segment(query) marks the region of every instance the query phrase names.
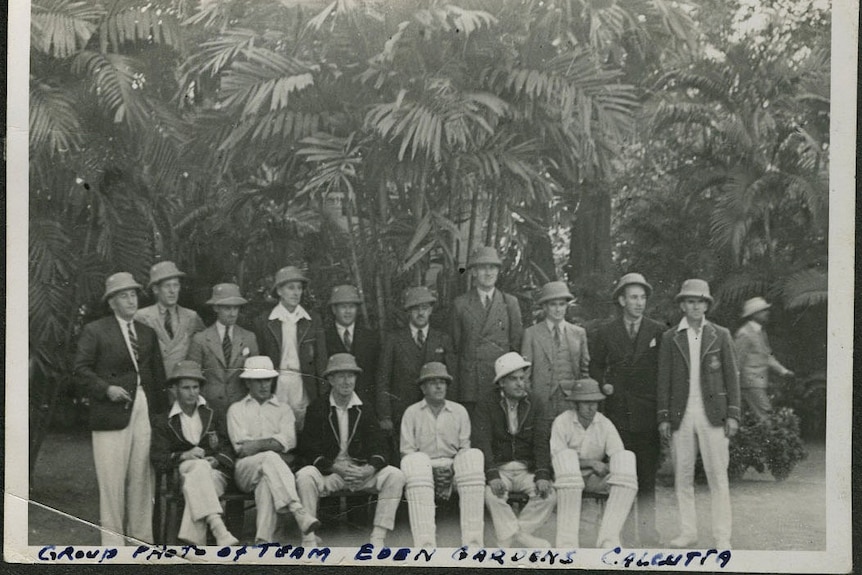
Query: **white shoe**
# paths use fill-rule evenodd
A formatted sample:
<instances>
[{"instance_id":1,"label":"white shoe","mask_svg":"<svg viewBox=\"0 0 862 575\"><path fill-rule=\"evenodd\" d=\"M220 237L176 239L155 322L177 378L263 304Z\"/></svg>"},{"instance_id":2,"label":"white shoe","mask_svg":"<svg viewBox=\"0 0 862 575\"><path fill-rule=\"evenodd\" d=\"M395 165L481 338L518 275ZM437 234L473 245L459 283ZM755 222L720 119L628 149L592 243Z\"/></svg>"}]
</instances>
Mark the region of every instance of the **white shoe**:
<instances>
[{"instance_id":1,"label":"white shoe","mask_svg":"<svg viewBox=\"0 0 862 575\"><path fill-rule=\"evenodd\" d=\"M669 541L669 546L675 548L693 548L697 543L697 538L695 537L692 538L681 535Z\"/></svg>"},{"instance_id":2,"label":"white shoe","mask_svg":"<svg viewBox=\"0 0 862 575\"><path fill-rule=\"evenodd\" d=\"M293 515L303 535L312 533L318 529L321 525L320 521L315 517L308 513L302 506L293 511Z\"/></svg>"},{"instance_id":3,"label":"white shoe","mask_svg":"<svg viewBox=\"0 0 862 575\"><path fill-rule=\"evenodd\" d=\"M514 543L514 537L509 537L509 538L498 540L497 544L499 548L506 549L512 548Z\"/></svg>"},{"instance_id":4,"label":"white shoe","mask_svg":"<svg viewBox=\"0 0 862 575\"><path fill-rule=\"evenodd\" d=\"M552 548L550 542L533 535L519 532L514 536L520 543L526 547L530 547L540 549L548 549Z\"/></svg>"},{"instance_id":5,"label":"white shoe","mask_svg":"<svg viewBox=\"0 0 862 575\"><path fill-rule=\"evenodd\" d=\"M369 542L376 548L381 548L386 547L384 538L371 538Z\"/></svg>"},{"instance_id":6,"label":"white shoe","mask_svg":"<svg viewBox=\"0 0 862 575\"><path fill-rule=\"evenodd\" d=\"M597 548L602 549L613 549L620 546L620 540L615 540L607 539L597 543Z\"/></svg>"},{"instance_id":7,"label":"white shoe","mask_svg":"<svg viewBox=\"0 0 862 575\"><path fill-rule=\"evenodd\" d=\"M217 546L234 546L239 545L240 541L227 530L221 534L215 535L216 541Z\"/></svg>"},{"instance_id":8,"label":"white shoe","mask_svg":"<svg viewBox=\"0 0 862 575\"><path fill-rule=\"evenodd\" d=\"M729 540L720 540L722 541L717 541L716 545L716 549L720 551L725 550L731 550L732 548Z\"/></svg>"},{"instance_id":9,"label":"white shoe","mask_svg":"<svg viewBox=\"0 0 862 575\"><path fill-rule=\"evenodd\" d=\"M322 540L313 533L309 535L304 535L302 539L301 545L306 548L315 547L322 547Z\"/></svg>"}]
</instances>

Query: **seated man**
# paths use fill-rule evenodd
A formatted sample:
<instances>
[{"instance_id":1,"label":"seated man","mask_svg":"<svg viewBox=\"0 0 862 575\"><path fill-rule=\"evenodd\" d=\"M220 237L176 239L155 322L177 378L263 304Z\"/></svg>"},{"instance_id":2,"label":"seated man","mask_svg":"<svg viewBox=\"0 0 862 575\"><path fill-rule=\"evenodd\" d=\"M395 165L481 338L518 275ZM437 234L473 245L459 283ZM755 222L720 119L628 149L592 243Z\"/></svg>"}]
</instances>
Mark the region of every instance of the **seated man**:
<instances>
[{"instance_id":1,"label":"seated man","mask_svg":"<svg viewBox=\"0 0 862 575\"><path fill-rule=\"evenodd\" d=\"M471 424L466 410L462 405L446 400L447 388L452 379L443 363L429 362L422 367L417 382L424 396L423 400L408 407L402 416L400 448L402 456L401 469L405 476L411 529L415 548L436 548L435 493L439 499L447 500L451 497L453 477L458 490L459 498L462 545L483 548L484 514L483 504L484 478L484 459L481 450L470 448Z\"/></svg>"},{"instance_id":2,"label":"seated man","mask_svg":"<svg viewBox=\"0 0 862 575\"><path fill-rule=\"evenodd\" d=\"M315 400L308 408L300 448L301 455L313 464L303 467L297 474L297 486L303 506L316 513L319 498L344 489L378 494L373 530L369 542L378 547L383 546L386 534L394 527L394 519L403 492L404 477L400 469L387 465L386 448L382 432L371 407L363 403L354 391L357 375L361 371L352 355L341 353L330 356L324 375L331 389L329 395ZM313 532L308 532L303 539L303 546L319 546L320 542Z\"/></svg>"},{"instance_id":3,"label":"seated man","mask_svg":"<svg viewBox=\"0 0 862 575\"><path fill-rule=\"evenodd\" d=\"M598 548L612 548L620 545L620 531L637 494L636 460L633 452L625 450L618 432L609 419L597 411L599 402L605 398L596 381L590 378L582 378L563 391L568 401L574 402L574 406L557 417L552 424L550 446L554 469L558 503L557 512L557 548L575 548L579 547L579 522L583 489L592 493L609 493L597 539ZM604 461L609 457L609 464Z\"/></svg>"},{"instance_id":4,"label":"seated man","mask_svg":"<svg viewBox=\"0 0 862 575\"><path fill-rule=\"evenodd\" d=\"M254 491L257 510L255 543L272 543L277 524L277 514L292 513L303 534L314 531L320 522L302 507L296 489L294 475L282 456L296 446L295 420L294 413L290 406L279 401L272 393L273 384L278 375L269 356L251 356L246 360L241 379L247 385L249 392L247 396L229 407L227 415L228 432L237 456L235 467L235 480L238 488L244 492Z\"/></svg>"},{"instance_id":5,"label":"seated man","mask_svg":"<svg viewBox=\"0 0 862 575\"><path fill-rule=\"evenodd\" d=\"M219 546L235 545L240 543L227 529L222 518L222 508L218 498L223 494L234 465L223 418L207 406L205 400L200 394L200 386L206 382L199 365L193 361L178 361L168 382L176 399L169 413L154 418L150 457L154 468L162 473L169 473L178 468L185 505L178 536L182 540L195 545L206 545L206 530L208 525Z\"/></svg>"},{"instance_id":6,"label":"seated man","mask_svg":"<svg viewBox=\"0 0 862 575\"><path fill-rule=\"evenodd\" d=\"M509 352L498 358L494 365L498 391L477 405L473 424L472 443L484 453L487 484L484 500L493 520L498 545L504 548L511 547L514 540L527 547L550 548L549 542L531 534L548 521L557 500L551 482L548 424L543 405L527 392L528 379L527 370L531 364L516 352ZM528 494L529 500L517 518L507 502L509 491Z\"/></svg>"}]
</instances>

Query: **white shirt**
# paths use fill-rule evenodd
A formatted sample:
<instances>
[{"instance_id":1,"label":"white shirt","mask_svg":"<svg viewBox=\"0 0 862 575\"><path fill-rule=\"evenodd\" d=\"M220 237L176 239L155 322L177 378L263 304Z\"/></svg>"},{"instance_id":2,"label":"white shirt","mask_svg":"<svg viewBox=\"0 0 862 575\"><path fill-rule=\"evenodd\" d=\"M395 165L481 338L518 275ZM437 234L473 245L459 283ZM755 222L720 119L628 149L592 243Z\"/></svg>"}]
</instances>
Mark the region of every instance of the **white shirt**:
<instances>
[{"instance_id":1,"label":"white shirt","mask_svg":"<svg viewBox=\"0 0 862 575\"><path fill-rule=\"evenodd\" d=\"M343 326L336 323L337 332L341 341L344 342L345 336L345 332L350 335L351 347L354 341L354 329L355 323L348 326Z\"/></svg>"},{"instance_id":2,"label":"white shirt","mask_svg":"<svg viewBox=\"0 0 862 575\"><path fill-rule=\"evenodd\" d=\"M425 453L430 459L445 458L453 458L461 450L470 448L471 425L467 411L462 405L446 400L440 411L436 416L427 401L423 399L407 408L402 416L400 448L402 455L418 452Z\"/></svg>"},{"instance_id":3,"label":"white shirt","mask_svg":"<svg viewBox=\"0 0 862 575\"><path fill-rule=\"evenodd\" d=\"M137 373L137 385L141 385L140 372L137 360L133 351L129 336L129 329L131 329L135 335L137 340L137 334L134 325L134 320L125 320L116 315L114 315L119 324L121 332L123 335L126 346Z\"/></svg>"},{"instance_id":4,"label":"white shirt","mask_svg":"<svg viewBox=\"0 0 862 575\"><path fill-rule=\"evenodd\" d=\"M629 319L624 318L624 322L627 334L631 334L632 329L632 325L634 325L635 334L639 333L640 326L642 322L643 316L633 321L627 320Z\"/></svg>"},{"instance_id":5,"label":"white shirt","mask_svg":"<svg viewBox=\"0 0 862 575\"><path fill-rule=\"evenodd\" d=\"M555 326L559 331L561 340L563 339L565 332L565 325L563 321L558 322L560 323L555 323L549 319L546 319L545 322L550 332L553 336Z\"/></svg>"},{"instance_id":6,"label":"white shirt","mask_svg":"<svg viewBox=\"0 0 862 575\"><path fill-rule=\"evenodd\" d=\"M507 410L507 419L510 433L514 435L518 432L519 423L518 416L518 411L519 401L512 401L504 397Z\"/></svg>"},{"instance_id":7,"label":"white shirt","mask_svg":"<svg viewBox=\"0 0 862 575\"><path fill-rule=\"evenodd\" d=\"M227 330L231 341L233 341L233 326L226 326L220 322L216 320L216 326L220 341L224 341L225 330Z\"/></svg>"},{"instance_id":8,"label":"white shirt","mask_svg":"<svg viewBox=\"0 0 862 575\"><path fill-rule=\"evenodd\" d=\"M573 449L577 451L580 459L603 459L605 455L610 457L624 450L623 443L613 423L601 413L596 413L592 421L586 429L582 426L574 409L570 409L557 416L552 425L550 443L551 455L553 456L565 449Z\"/></svg>"},{"instance_id":9,"label":"white shirt","mask_svg":"<svg viewBox=\"0 0 862 575\"><path fill-rule=\"evenodd\" d=\"M297 337L297 324L300 319L312 320L308 314L301 305L297 305L293 312L288 311L280 302L272 311L269 316L270 320L276 319L282 322L282 347L279 368L279 373L276 390L279 398L284 401L289 397L297 397L301 395L300 405L290 405L294 409L299 409L305 406L308 402L302 382Z\"/></svg>"},{"instance_id":10,"label":"white shirt","mask_svg":"<svg viewBox=\"0 0 862 575\"><path fill-rule=\"evenodd\" d=\"M691 409L704 410L701 385L701 363L702 337L703 329L707 322L705 319L702 321L701 328L698 332L688 324L687 318L683 317L677 329L678 332L684 330L686 331L689 349L689 394L687 402L686 411Z\"/></svg>"},{"instance_id":11,"label":"white shirt","mask_svg":"<svg viewBox=\"0 0 862 575\"><path fill-rule=\"evenodd\" d=\"M169 413L169 419L178 414L180 415L180 422L183 435L192 445L199 445L203 430L202 423L198 409L196 408L191 416L187 415L182 409L178 401L175 401ZM197 403L198 407L206 404L205 398L199 395Z\"/></svg>"},{"instance_id":12,"label":"white shirt","mask_svg":"<svg viewBox=\"0 0 862 575\"><path fill-rule=\"evenodd\" d=\"M423 342L427 342L428 331L429 327L427 325L421 329L416 327L412 324L410 324L411 333L413 338L413 342L417 342L417 334L421 331L423 335Z\"/></svg>"},{"instance_id":13,"label":"white shirt","mask_svg":"<svg viewBox=\"0 0 862 575\"><path fill-rule=\"evenodd\" d=\"M362 405L362 402L354 392L345 408L343 408L336 403L332 394L330 392L329 400L330 406L335 407L338 424L339 442L339 452L335 460L347 458L348 444L350 434L349 425L349 409L355 406Z\"/></svg>"},{"instance_id":14,"label":"white shirt","mask_svg":"<svg viewBox=\"0 0 862 575\"><path fill-rule=\"evenodd\" d=\"M261 404L249 394L241 400L232 404L228 409L227 416L228 435L235 449L237 449L239 442L261 439L274 439L282 445L284 452L288 451L296 446L295 416L292 409L287 405L283 404L274 396Z\"/></svg>"},{"instance_id":15,"label":"white shirt","mask_svg":"<svg viewBox=\"0 0 862 575\"><path fill-rule=\"evenodd\" d=\"M491 289L487 291L483 291L483 290L477 287L477 291L480 297L480 300L483 306L483 307L487 307L492 301L493 303L493 298L495 294L495 288L491 288Z\"/></svg>"}]
</instances>

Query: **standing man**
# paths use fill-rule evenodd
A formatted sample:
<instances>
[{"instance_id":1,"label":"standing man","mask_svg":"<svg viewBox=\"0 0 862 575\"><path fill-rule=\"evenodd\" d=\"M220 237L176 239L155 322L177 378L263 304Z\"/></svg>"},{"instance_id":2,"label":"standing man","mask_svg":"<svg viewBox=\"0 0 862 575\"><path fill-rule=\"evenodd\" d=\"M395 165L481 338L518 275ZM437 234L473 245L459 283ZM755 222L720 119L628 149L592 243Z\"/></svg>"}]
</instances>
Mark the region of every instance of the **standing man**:
<instances>
[{"instance_id":1,"label":"standing man","mask_svg":"<svg viewBox=\"0 0 862 575\"><path fill-rule=\"evenodd\" d=\"M452 338L458 358L459 366L457 381L459 394L452 396L467 408L469 413L473 412L477 401L484 400L485 396L492 391L488 386L494 378L494 361L507 352L520 350L523 331L520 308L516 298L495 288L502 262L493 247L480 247L469 257L467 266L476 287L456 298L454 304L453 334Z\"/></svg>"},{"instance_id":2,"label":"standing man","mask_svg":"<svg viewBox=\"0 0 862 575\"><path fill-rule=\"evenodd\" d=\"M659 351L665 326L643 315L652 288L640 273L628 273L619 280L612 296L621 308L620 317L602 324L590 336L591 359L590 376L600 383L607 397L603 412L616 428L626 449L635 453L639 488L637 499L639 523L637 527L641 543L649 547L659 544L659 536L655 526L655 487L661 444L656 417L656 393Z\"/></svg>"},{"instance_id":3,"label":"standing man","mask_svg":"<svg viewBox=\"0 0 862 575\"><path fill-rule=\"evenodd\" d=\"M698 278L684 281L676 298L684 314L679 324L664 333L659 354L657 397L659 432L663 439L670 440L674 457L675 488L679 507L680 534L669 543L674 547L695 548L698 542L694 489L694 470L699 447L711 494L712 527L716 549L730 549L732 519L728 477L729 439L738 432L740 413L740 392L737 361L731 335L727 329L709 322L704 315L713 301L707 282Z\"/></svg>"},{"instance_id":4,"label":"standing man","mask_svg":"<svg viewBox=\"0 0 862 575\"><path fill-rule=\"evenodd\" d=\"M244 492L254 492L257 515L255 544L273 542L277 524L277 515L292 514L302 534L313 532L320 522L304 508L297 493L294 475L283 457L297 445L294 412L289 406L280 402L272 393L273 383L278 374L273 368L271 360L265 356L252 356L247 359L242 374L242 379L248 387L248 395L243 399L231 405L227 415L228 434L237 456L234 475L237 487Z\"/></svg>"},{"instance_id":5,"label":"standing man","mask_svg":"<svg viewBox=\"0 0 862 575\"><path fill-rule=\"evenodd\" d=\"M563 386L572 386L574 382L587 374L590 360L586 331L582 328L565 321L565 315L569 304L574 298L563 281L547 282L542 288L538 303L544 308L545 320L526 329L521 352L524 358L532 364L531 379L533 395L545 405L548 418L552 421L555 417L569 408L562 390Z\"/></svg>"},{"instance_id":6,"label":"standing man","mask_svg":"<svg viewBox=\"0 0 862 575\"><path fill-rule=\"evenodd\" d=\"M159 471L169 473L178 470L185 505L178 535L178 539L197 545L206 545L206 531L209 526L218 546L238 545L239 541L228 530L222 517L222 509L219 498L224 492L234 466L224 415L213 411L200 394L200 388L206 381L198 364L193 361L185 360L177 363L168 383L173 389L176 398L170 411L154 419L151 450L152 465Z\"/></svg>"},{"instance_id":7,"label":"standing man","mask_svg":"<svg viewBox=\"0 0 862 575\"><path fill-rule=\"evenodd\" d=\"M740 364L740 383L742 398L746 406L761 420L765 420L772 411L772 406L767 394L770 369L783 377L794 376L793 372L782 365L773 355L764 326L768 323L771 304L761 297L756 297L745 301L741 318L749 320L737 330L734 340Z\"/></svg>"},{"instance_id":8,"label":"standing man","mask_svg":"<svg viewBox=\"0 0 862 575\"><path fill-rule=\"evenodd\" d=\"M94 321L85 326L80 336L74 363L75 378L90 402L89 427L92 431L93 453L100 497L101 542L103 546L124 546L124 534L138 542L153 542L152 521L154 478L150 463L151 417L165 409L165 371L155 332L144 324L134 320L140 286L128 272L120 272L107 277L103 298L113 311L111 316Z\"/></svg>"},{"instance_id":9,"label":"standing man","mask_svg":"<svg viewBox=\"0 0 862 575\"><path fill-rule=\"evenodd\" d=\"M298 430L302 429L308 404L321 394L319 377L326 363L324 339L321 318L313 311L306 311L300 303L304 291L309 281L297 267L287 266L277 271L272 293L280 300L272 310L261 315L254 321L253 328L262 354L270 357L274 365L278 367L279 373L274 393L281 403L286 403L294 411Z\"/></svg>"},{"instance_id":10,"label":"standing man","mask_svg":"<svg viewBox=\"0 0 862 575\"><path fill-rule=\"evenodd\" d=\"M304 506L316 514L319 498L344 489L378 494L373 530L368 541L377 547L383 547L386 534L393 529L396 512L402 496L404 480L401 470L387 464L385 443L373 410L362 402L354 390L357 376L361 371L351 354L335 354L329 358L327 368L323 374L331 388L329 395L317 399L309 406L307 424L303 432L300 453L313 464L303 467L297 474L297 487ZM314 532L308 532L301 543L306 547L321 545Z\"/></svg>"},{"instance_id":11,"label":"standing man","mask_svg":"<svg viewBox=\"0 0 862 575\"><path fill-rule=\"evenodd\" d=\"M541 403L527 392L528 382L527 370L531 364L514 351L500 356L495 363L495 382L499 393L486 396L488 402L477 404L471 442L484 453L487 486L485 490L485 503L492 518L498 546L509 549L515 541L527 547L550 548L549 542L533 535L534 531L547 522L555 506L556 495L552 485L549 440L549 423ZM529 500L517 517L507 502L510 491L528 494Z\"/></svg>"},{"instance_id":12,"label":"standing man","mask_svg":"<svg viewBox=\"0 0 862 575\"><path fill-rule=\"evenodd\" d=\"M156 300L156 304L140 309L136 314L135 319L147 325L156 332L160 346L165 373L171 373L174 365L179 361L186 359L193 334L202 331L205 327L197 312L177 305L181 288L180 278L186 275L172 261L162 261L151 266L148 287Z\"/></svg>"},{"instance_id":13,"label":"standing man","mask_svg":"<svg viewBox=\"0 0 862 575\"><path fill-rule=\"evenodd\" d=\"M375 401L374 382L380 350L379 338L376 333L357 324L358 307L363 303L358 290L353 285L341 285L333 288L329 303L334 319L334 325L325 327L325 339L327 358L337 353L351 353L362 371L357 377L356 392L363 400L371 402Z\"/></svg>"},{"instance_id":14,"label":"standing man","mask_svg":"<svg viewBox=\"0 0 862 575\"><path fill-rule=\"evenodd\" d=\"M620 532L636 496L638 485L634 453L624 449L623 443L612 422L597 411L599 403L605 397L596 381L585 377L565 387L566 398L574 405L557 417L552 425L550 447L556 482L557 500L557 533L556 548L578 548L582 495L583 491L608 495L597 539L597 548L612 549L620 545Z\"/></svg>"},{"instance_id":15,"label":"standing man","mask_svg":"<svg viewBox=\"0 0 862 575\"><path fill-rule=\"evenodd\" d=\"M203 369L208 384L203 388L203 395L211 408L224 417L229 406L247 395L247 391L240 378L244 362L247 357L259 355L257 341L253 333L236 325L239 314L240 306L249 303L241 296L239 286L231 283L222 283L213 287L212 296L206 303L213 306L217 318L215 323L205 330L194 335L188 353L188 358L198 363Z\"/></svg>"},{"instance_id":16,"label":"standing man","mask_svg":"<svg viewBox=\"0 0 862 575\"><path fill-rule=\"evenodd\" d=\"M385 338L378 368L376 393L377 407L381 430L395 433L393 461L398 459L397 435L400 429L402 415L407 407L422 399L422 394L415 384L423 364L430 362L444 363L451 371L455 369L455 355L449 335L430 327L429 322L436 298L426 286L411 287L405 292L404 307L409 317L409 326L391 331Z\"/></svg>"},{"instance_id":17,"label":"standing man","mask_svg":"<svg viewBox=\"0 0 862 575\"><path fill-rule=\"evenodd\" d=\"M485 480L483 452L470 446L471 424L466 410L462 405L446 400L447 387L453 381L444 364L432 361L422 367L417 383L425 399L408 407L404 413L401 425L401 468L406 478L406 495L415 548L436 548L435 499L450 500L454 480L459 496L462 545L483 548L484 522L483 496Z\"/></svg>"}]
</instances>

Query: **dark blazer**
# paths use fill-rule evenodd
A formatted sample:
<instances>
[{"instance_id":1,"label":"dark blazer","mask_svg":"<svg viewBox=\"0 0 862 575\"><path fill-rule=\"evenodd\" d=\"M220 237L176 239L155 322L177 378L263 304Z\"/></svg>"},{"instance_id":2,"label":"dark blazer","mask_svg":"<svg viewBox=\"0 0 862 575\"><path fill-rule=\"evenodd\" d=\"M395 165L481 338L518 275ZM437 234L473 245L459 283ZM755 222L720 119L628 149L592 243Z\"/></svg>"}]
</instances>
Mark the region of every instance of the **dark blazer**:
<instances>
[{"instance_id":1,"label":"dark blazer","mask_svg":"<svg viewBox=\"0 0 862 575\"><path fill-rule=\"evenodd\" d=\"M297 324L297 332L298 352L304 389L310 402L323 395L322 386L322 375L326 368L327 359L322 324L320 317L315 311L306 310L311 320L302 319ZM255 334L260 349L260 353L270 357L276 369L279 369L282 353L282 328L280 320L268 320L273 307L253 320L252 330Z\"/></svg>"},{"instance_id":2,"label":"dark blazer","mask_svg":"<svg viewBox=\"0 0 862 575\"><path fill-rule=\"evenodd\" d=\"M338 334L337 327L333 324L325 327L325 346L327 358L337 353L351 353L356 359L357 364L362 370L357 379L355 391L364 402L372 402L376 399L374 393L375 385L375 379L380 351L380 343L376 332L354 324L351 350L345 349L344 344Z\"/></svg>"},{"instance_id":3,"label":"dark blazer","mask_svg":"<svg viewBox=\"0 0 862 575\"><path fill-rule=\"evenodd\" d=\"M646 317L642 319L639 331L634 342L630 339L623 318L619 318L600 324L593 333L589 334L591 361L589 372L591 377L601 384L607 383L613 385L614 391L605 401L603 411L618 430L637 432L655 432L657 427L656 414L656 393L659 351L666 326Z\"/></svg>"},{"instance_id":4,"label":"dark blazer","mask_svg":"<svg viewBox=\"0 0 862 575\"><path fill-rule=\"evenodd\" d=\"M408 326L392 331L385 337L377 372L376 395L377 414L381 419L390 418L395 422L399 421L405 409L423 398L422 392L416 382L421 368L425 363L434 361L444 363L453 377L456 370L456 360L451 340L447 333L429 327L423 349L419 349L412 337L411 328ZM450 397L457 397L458 381L456 376L446 394Z\"/></svg>"},{"instance_id":5,"label":"dark blazer","mask_svg":"<svg viewBox=\"0 0 862 575\"><path fill-rule=\"evenodd\" d=\"M481 301L478 290L474 288L454 300L452 338L458 358L459 370L457 377L459 388L459 395L450 395L455 401L477 401L493 391L494 363L497 358L510 351L520 351L523 329L520 308L516 298L496 288L490 309L486 311Z\"/></svg>"},{"instance_id":6,"label":"dark blazer","mask_svg":"<svg viewBox=\"0 0 862 575\"><path fill-rule=\"evenodd\" d=\"M740 421L740 390L737 361L730 333L726 328L707 322L703 328L701 350L701 388L706 414L712 426L723 426L728 417ZM687 333L674 326L663 334L659 357L657 388L657 417L659 422L671 421L672 429L677 430L684 415L689 393L689 351Z\"/></svg>"},{"instance_id":7,"label":"dark blazer","mask_svg":"<svg viewBox=\"0 0 862 575\"><path fill-rule=\"evenodd\" d=\"M229 405L243 398L248 392L240 377L246 357L258 355L259 351L255 334L236 325L233 327L232 348L230 358L225 359L221 340L215 323L203 331L195 334L192 339L187 358L196 361L201 367L207 382L201 388L201 392L212 409L225 416Z\"/></svg>"},{"instance_id":8,"label":"dark blazer","mask_svg":"<svg viewBox=\"0 0 862 575\"><path fill-rule=\"evenodd\" d=\"M316 466L324 475L332 473L332 466L340 450L338 423L335 407L331 406L328 395L319 398L312 402L307 409L305 423L299 439L298 452L304 462ZM348 422L349 436L347 453L355 461L372 465L377 471L388 465L386 455L387 449L384 436L379 427L378 420L371 406L364 403L348 409Z\"/></svg>"},{"instance_id":9,"label":"dark blazer","mask_svg":"<svg viewBox=\"0 0 862 575\"><path fill-rule=\"evenodd\" d=\"M86 324L80 336L74 361L73 373L83 393L90 401L89 428L95 431L124 429L130 421L131 409L127 404L107 399L107 389L111 384L123 387L134 400L137 390L137 375L132 357L125 342L124 336L115 316L112 315ZM133 322L138 343L141 386L147 399L150 416L165 410L167 396L164 386L166 377L156 334L151 328L138 321Z\"/></svg>"},{"instance_id":10,"label":"dark blazer","mask_svg":"<svg viewBox=\"0 0 862 575\"><path fill-rule=\"evenodd\" d=\"M509 432L507 409L504 397L501 393L494 392L476 406L472 424L471 445L484 453L486 476L487 481L500 477L499 466L512 461L521 461L527 464L530 470L535 473L535 480L551 480L550 433L550 421L545 415L545 409L543 403L528 395L519 402L518 409L519 428L517 433L513 434Z\"/></svg>"},{"instance_id":11,"label":"dark blazer","mask_svg":"<svg viewBox=\"0 0 862 575\"><path fill-rule=\"evenodd\" d=\"M206 405L200 405L198 409L202 424L201 438L199 444L192 444L183 434L179 413L169 418L167 411L152 419L152 435L150 455L153 466L157 471L168 472L179 466L181 454L197 446L203 448L206 456L215 457L218 462L218 469L229 474L234 468L234 454L228 437L224 415L216 413Z\"/></svg>"}]
</instances>

